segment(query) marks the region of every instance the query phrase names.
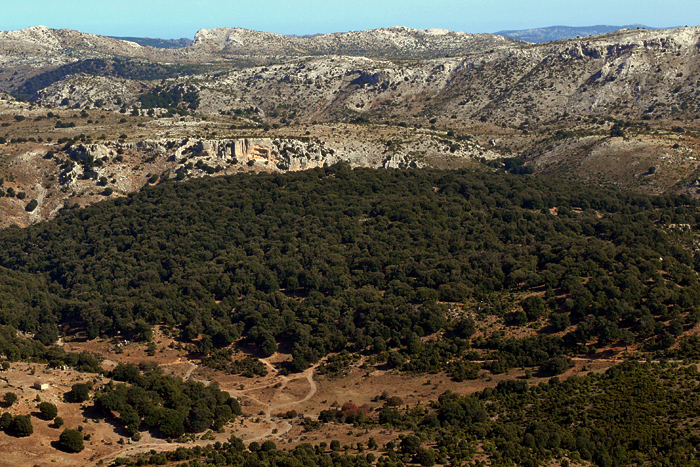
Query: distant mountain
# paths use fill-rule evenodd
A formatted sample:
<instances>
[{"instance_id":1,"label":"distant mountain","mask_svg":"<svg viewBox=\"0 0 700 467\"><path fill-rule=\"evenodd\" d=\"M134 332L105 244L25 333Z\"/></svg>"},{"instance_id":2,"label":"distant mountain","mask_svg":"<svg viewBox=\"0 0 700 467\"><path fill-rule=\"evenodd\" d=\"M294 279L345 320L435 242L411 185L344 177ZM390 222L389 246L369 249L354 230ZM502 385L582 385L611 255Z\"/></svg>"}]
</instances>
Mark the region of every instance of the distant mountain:
<instances>
[{"instance_id":1,"label":"distant mountain","mask_svg":"<svg viewBox=\"0 0 700 467\"><path fill-rule=\"evenodd\" d=\"M658 29L638 24L632 24L634 25L622 26L598 25L595 26L583 27L555 26L521 30L508 30L496 32L495 34L518 40L535 43L541 43L559 40L563 40L581 37L593 36L610 33L622 29L641 29L654 30Z\"/></svg>"},{"instance_id":2,"label":"distant mountain","mask_svg":"<svg viewBox=\"0 0 700 467\"><path fill-rule=\"evenodd\" d=\"M194 42L190 39L186 38L174 39L167 39L140 37L127 37L107 36L116 39L134 42L142 46L148 46L158 48L163 48L167 49L187 47Z\"/></svg>"},{"instance_id":3,"label":"distant mountain","mask_svg":"<svg viewBox=\"0 0 700 467\"><path fill-rule=\"evenodd\" d=\"M476 34L440 29L429 29L425 30L402 27L396 27L308 36L287 36L274 33L254 31L236 27L230 28L201 29L196 33L193 44L190 48L193 52L214 54L222 56L238 56L245 55L260 56L339 55L390 58L422 59L448 56L460 56L508 47L514 45L513 40L492 34Z\"/></svg>"}]
</instances>

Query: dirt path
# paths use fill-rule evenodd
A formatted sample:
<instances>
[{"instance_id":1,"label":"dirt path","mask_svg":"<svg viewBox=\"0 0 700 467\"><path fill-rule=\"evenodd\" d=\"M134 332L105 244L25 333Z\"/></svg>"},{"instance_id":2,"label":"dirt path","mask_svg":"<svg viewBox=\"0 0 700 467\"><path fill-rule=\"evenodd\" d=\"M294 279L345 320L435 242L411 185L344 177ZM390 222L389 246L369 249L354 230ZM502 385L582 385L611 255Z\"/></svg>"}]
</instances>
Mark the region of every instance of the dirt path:
<instances>
[{"instance_id":1,"label":"dirt path","mask_svg":"<svg viewBox=\"0 0 700 467\"><path fill-rule=\"evenodd\" d=\"M303 403L311 399L316 393L318 388L314 378L314 370L318 365L317 363L300 374L293 377L283 376L277 376L276 382L260 387L242 390L228 389L229 393L247 398L265 407L263 419L273 426L261 435L243 439L243 441L249 442L256 441L272 437L280 439L294 427L290 423L272 416L272 413L284 409ZM253 390L265 389L277 386L272 399L284 390L288 383L300 379L306 379L309 384L309 392L302 399L278 404L266 403L247 393ZM277 373L276 368L270 363L268 359L260 359L268 367L270 372Z\"/></svg>"},{"instance_id":2,"label":"dirt path","mask_svg":"<svg viewBox=\"0 0 700 467\"><path fill-rule=\"evenodd\" d=\"M280 440L293 428L292 424L285 420L271 416L274 412L301 404L311 399L316 393L318 388L314 378L314 372L320 362L314 365L303 372L292 377L279 375L277 369L266 359L261 359L273 376L275 381L266 385L250 388L240 389L220 387L221 389L241 398L247 398L264 407L264 416L258 417L271 425L264 433L243 439L247 443L273 438ZM161 451L167 451L175 449L179 445L162 440L162 442L130 445L119 451L99 458L92 458L90 462L100 462L109 463L120 457L146 453L152 450ZM309 385L309 391L303 398L294 401L276 404L272 403L276 396L282 392L289 382L306 378ZM270 388L276 388L270 403L263 402L249 392ZM186 380L190 378L197 365L191 362L186 362L191 366L183 379ZM194 443L198 445L208 445L210 441L200 441ZM162 366L185 363L179 361Z\"/></svg>"},{"instance_id":3,"label":"dirt path","mask_svg":"<svg viewBox=\"0 0 700 467\"><path fill-rule=\"evenodd\" d=\"M192 366L190 368L183 379L186 380L190 379L192 373L197 367L197 365L191 362L187 362Z\"/></svg>"}]
</instances>

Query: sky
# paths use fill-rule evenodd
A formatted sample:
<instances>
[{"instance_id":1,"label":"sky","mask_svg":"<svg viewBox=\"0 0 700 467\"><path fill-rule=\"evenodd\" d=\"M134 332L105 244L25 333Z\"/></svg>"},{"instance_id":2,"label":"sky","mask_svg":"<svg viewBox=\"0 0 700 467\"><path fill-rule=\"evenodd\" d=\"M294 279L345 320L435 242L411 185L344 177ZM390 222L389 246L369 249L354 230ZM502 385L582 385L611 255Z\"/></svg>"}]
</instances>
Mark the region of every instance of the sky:
<instances>
[{"instance_id":1,"label":"sky","mask_svg":"<svg viewBox=\"0 0 700 467\"><path fill-rule=\"evenodd\" d=\"M3 0L0 16L0 30L14 30L41 24L54 29L67 28L100 35L172 38L193 38L198 29L221 27L236 27L285 34L306 34L340 32L398 26L426 29L439 28L476 33L515 29L525 29L558 25L577 26L642 24L651 27L700 26L700 0L531 0L527 1L499 0L213 0Z\"/></svg>"}]
</instances>

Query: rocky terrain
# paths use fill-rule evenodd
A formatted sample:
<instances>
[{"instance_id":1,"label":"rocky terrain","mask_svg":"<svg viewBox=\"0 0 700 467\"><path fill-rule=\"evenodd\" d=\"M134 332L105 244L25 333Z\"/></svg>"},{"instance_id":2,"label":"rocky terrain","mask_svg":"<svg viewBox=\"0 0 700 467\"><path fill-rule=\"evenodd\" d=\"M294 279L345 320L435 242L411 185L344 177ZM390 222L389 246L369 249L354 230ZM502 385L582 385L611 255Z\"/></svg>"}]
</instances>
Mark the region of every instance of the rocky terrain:
<instances>
[{"instance_id":1,"label":"rocky terrain","mask_svg":"<svg viewBox=\"0 0 700 467\"><path fill-rule=\"evenodd\" d=\"M233 67L285 62L291 57L337 54L341 55L414 59L470 54L504 47L517 43L511 39L489 34L471 34L436 29L420 30L399 27L353 32L299 37L234 28L201 29L192 41L124 40L129 38L116 38L93 35L66 29L55 30L42 26L34 26L23 30L0 32L0 90L20 94L27 99L35 90L26 95L22 87L30 79L40 76L45 87L71 74L82 72L85 61L117 59L130 62L129 70L114 71L110 68L91 69L90 73L104 76L111 75L140 79L159 79L175 76L183 72L177 65L206 63L220 71ZM153 68L154 63L168 66L171 72L148 76L138 72L145 68ZM67 71L62 68L73 65Z\"/></svg>"},{"instance_id":2,"label":"rocky terrain","mask_svg":"<svg viewBox=\"0 0 700 467\"><path fill-rule=\"evenodd\" d=\"M399 27L362 31L300 37L254 31L238 28L218 28L211 30L201 29L193 40L165 41L98 36L67 29L55 30L40 25L21 30L0 32L0 65L23 74L14 78L20 79L29 72L24 68L36 69L49 68L91 58L117 57L152 60L162 62L197 62L239 57L264 57L263 61L272 59L277 61L289 56L322 55L333 54L360 56L402 58L425 58L449 55L461 55L489 50L514 44L513 40L500 36L488 34L470 34L437 29L421 30Z\"/></svg>"},{"instance_id":3,"label":"rocky terrain","mask_svg":"<svg viewBox=\"0 0 700 467\"><path fill-rule=\"evenodd\" d=\"M333 55L292 59L279 64L179 78L167 84L172 87L182 83L194 85L206 103L202 111L214 113L253 105L268 114L285 113L308 121L323 119L341 121L368 115L378 119L453 116L459 121L487 119L495 123L519 126L524 122L532 123L566 114L623 115L638 118L676 115L683 116L695 115L700 102L697 90L699 59L700 28L684 28L670 31L646 31L628 30L594 38L534 46L503 47L493 51L463 57L402 61ZM142 82L126 86L126 81L100 80L82 74L68 77L36 93L31 100L46 105L64 105L83 108L91 106L90 93L114 100L120 96L126 106L139 105L138 99L144 88L152 88L154 84ZM200 31L193 47L226 50L245 45L236 38L239 30Z\"/></svg>"},{"instance_id":4,"label":"rocky terrain","mask_svg":"<svg viewBox=\"0 0 700 467\"><path fill-rule=\"evenodd\" d=\"M85 204L108 196L118 196L167 179L252 170L295 170L343 161L355 166L384 167L457 167L479 160L518 157L541 174L579 179L596 184L630 187L647 193L680 192L696 195L700 169L697 158L700 103L700 27L656 31L628 29L593 37L533 45L494 36L402 28L299 37L227 28L199 31L192 45L176 49L160 49L73 31L36 28L0 33L0 89L32 91L27 103L8 98L3 100L0 157L7 192L10 174L26 180L20 184L27 200L4 198L7 222L23 225L53 216L65 204ZM264 152L236 152L236 141L250 141ZM30 199L42 200L36 211L24 211ZM85 164L83 160L101 160L103 165ZM91 149L85 151L70 148L82 144Z\"/></svg>"},{"instance_id":5,"label":"rocky terrain","mask_svg":"<svg viewBox=\"0 0 700 467\"><path fill-rule=\"evenodd\" d=\"M113 56L156 58L158 51L151 48L145 48L134 42L89 34L67 29L54 30L40 25L21 30L0 32L0 63L4 67L14 67L25 64L35 67L42 67L62 64L90 57Z\"/></svg>"},{"instance_id":6,"label":"rocky terrain","mask_svg":"<svg viewBox=\"0 0 700 467\"><path fill-rule=\"evenodd\" d=\"M298 128L264 128L254 120L233 116L203 117L166 117L154 118L129 115L126 119L121 113L104 110L78 113L57 110L49 116L45 108L16 101L7 96L0 99L0 118L3 128L25 136L11 139L0 145L0 225L26 225L55 217L61 209L89 204L106 198L123 196L149 185L198 177L225 175L251 171L280 172L303 170L343 162L355 167L372 167L389 169L450 166L461 167L474 161L498 159L501 155L470 138L458 140L439 130L397 127L389 125L360 126L343 124L321 124ZM31 208L32 200L36 200L36 207Z\"/></svg>"}]
</instances>

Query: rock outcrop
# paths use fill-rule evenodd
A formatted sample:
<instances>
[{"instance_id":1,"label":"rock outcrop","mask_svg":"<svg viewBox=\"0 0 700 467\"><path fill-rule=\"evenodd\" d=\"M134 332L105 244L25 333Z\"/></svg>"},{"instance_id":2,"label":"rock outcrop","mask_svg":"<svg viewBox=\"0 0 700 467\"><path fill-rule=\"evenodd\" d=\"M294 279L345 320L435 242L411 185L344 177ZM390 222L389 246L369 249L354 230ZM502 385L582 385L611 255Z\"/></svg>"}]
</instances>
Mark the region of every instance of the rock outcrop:
<instances>
[{"instance_id":1,"label":"rock outcrop","mask_svg":"<svg viewBox=\"0 0 700 467\"><path fill-rule=\"evenodd\" d=\"M133 190L144 177L134 170L133 165L149 167L149 177L159 172L158 180L192 178L240 170L261 170L275 172L300 171L344 162L353 167L367 167L393 169L427 166L424 156L418 157L409 154L447 153L453 156L468 159L481 158L490 159L501 157L496 153L470 142L450 146L426 136L408 145L400 152L389 152L377 146L369 147L358 145L337 145L315 140L304 141L295 139L257 138L208 140L204 139L162 139L123 143L115 142L104 144L75 144L66 149L68 159L60 165L59 181L62 186L79 191L89 191L95 188L95 181L112 179L117 192L125 193ZM132 162L124 161L125 156ZM120 177L123 183L116 182Z\"/></svg>"}]
</instances>

